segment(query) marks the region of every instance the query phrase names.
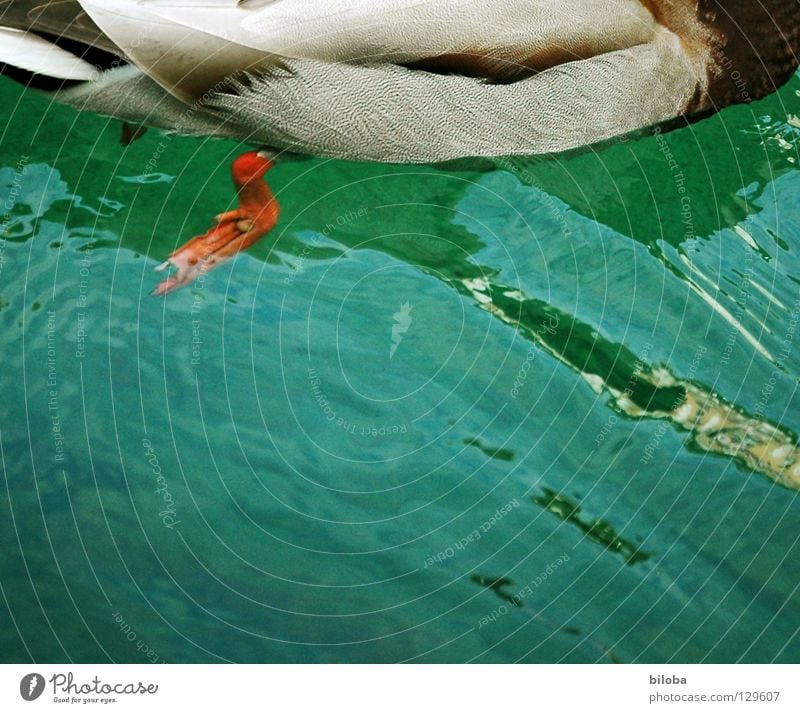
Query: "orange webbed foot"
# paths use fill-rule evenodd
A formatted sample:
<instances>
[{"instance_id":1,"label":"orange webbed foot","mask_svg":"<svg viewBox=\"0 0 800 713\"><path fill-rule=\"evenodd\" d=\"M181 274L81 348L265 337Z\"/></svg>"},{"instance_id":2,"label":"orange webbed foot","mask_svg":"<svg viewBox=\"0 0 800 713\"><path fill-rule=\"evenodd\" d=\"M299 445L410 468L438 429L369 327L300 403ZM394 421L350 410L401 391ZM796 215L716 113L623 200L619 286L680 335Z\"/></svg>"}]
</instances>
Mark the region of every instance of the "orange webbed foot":
<instances>
[{"instance_id":1,"label":"orange webbed foot","mask_svg":"<svg viewBox=\"0 0 800 713\"><path fill-rule=\"evenodd\" d=\"M262 177L272 165L265 153L252 151L242 155L235 160L232 167L232 175L239 199L239 208L224 212L214 218L215 225L204 234L190 240L169 256L167 260L155 269L160 271L171 267L176 268L172 274L156 286L152 295L164 295L190 283L242 250L251 246L273 228L277 221L279 210L278 204Z\"/></svg>"}]
</instances>

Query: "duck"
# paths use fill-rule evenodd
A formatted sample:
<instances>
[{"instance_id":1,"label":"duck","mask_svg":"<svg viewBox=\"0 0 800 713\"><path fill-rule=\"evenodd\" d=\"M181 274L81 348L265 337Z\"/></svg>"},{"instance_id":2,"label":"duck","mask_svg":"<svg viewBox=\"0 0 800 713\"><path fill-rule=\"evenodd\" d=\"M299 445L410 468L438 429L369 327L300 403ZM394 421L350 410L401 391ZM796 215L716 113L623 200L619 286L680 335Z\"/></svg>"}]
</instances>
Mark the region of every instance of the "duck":
<instances>
[{"instance_id":1,"label":"duck","mask_svg":"<svg viewBox=\"0 0 800 713\"><path fill-rule=\"evenodd\" d=\"M780 88L797 70L800 51L800 0L542 0L129 0L0 0L0 59L4 72L48 92L54 100L133 124L185 134L234 138L261 146L238 157L231 166L239 207L216 217L210 230L179 247L158 268L175 270L153 292L162 296L187 284L270 233L281 211L264 178L277 156L310 155L360 161L431 163L463 158L559 153L679 119L697 120L733 104L753 102Z\"/></svg>"}]
</instances>

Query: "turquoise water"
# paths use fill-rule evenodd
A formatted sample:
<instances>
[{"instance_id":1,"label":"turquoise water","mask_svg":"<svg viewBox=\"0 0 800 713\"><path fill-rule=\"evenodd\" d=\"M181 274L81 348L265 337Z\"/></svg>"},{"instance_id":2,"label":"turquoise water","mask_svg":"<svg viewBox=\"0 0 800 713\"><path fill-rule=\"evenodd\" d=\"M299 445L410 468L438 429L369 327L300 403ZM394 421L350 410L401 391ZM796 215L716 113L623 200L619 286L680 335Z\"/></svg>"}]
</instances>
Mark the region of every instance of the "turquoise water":
<instances>
[{"instance_id":1,"label":"turquoise water","mask_svg":"<svg viewBox=\"0 0 800 713\"><path fill-rule=\"evenodd\" d=\"M800 262L800 77L773 96L662 135L645 135L564 156L400 167L310 159L279 163L268 176L284 212L274 232L245 254L164 300L148 296L158 279L151 269L234 201L227 168L243 144L149 132L126 148L119 144L119 123L59 107L4 80L0 87L8 121L0 140L0 196L4 202L0 286L4 367L0 437L3 473L0 646L3 661L152 662L797 662L800 622L797 566L800 499L771 454L780 442L791 454L800 426L797 335ZM686 403L706 403L702 420L685 419Z\"/></svg>"}]
</instances>

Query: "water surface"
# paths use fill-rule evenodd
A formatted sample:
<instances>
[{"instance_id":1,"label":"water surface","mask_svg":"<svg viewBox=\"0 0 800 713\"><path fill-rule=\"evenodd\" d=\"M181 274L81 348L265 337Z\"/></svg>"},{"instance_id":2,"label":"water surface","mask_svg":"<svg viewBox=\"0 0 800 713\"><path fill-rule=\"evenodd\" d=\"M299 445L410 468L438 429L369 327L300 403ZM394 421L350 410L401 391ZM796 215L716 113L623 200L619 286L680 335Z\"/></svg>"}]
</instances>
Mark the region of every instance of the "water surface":
<instances>
[{"instance_id":1,"label":"water surface","mask_svg":"<svg viewBox=\"0 0 800 713\"><path fill-rule=\"evenodd\" d=\"M5 202L0 259L0 308L4 362L0 440L3 473L0 644L3 661L153 662L796 662L800 619L797 567L800 502L790 480L800 413L797 407L800 228L800 78L775 95L666 134L646 135L567 155L429 166L389 166L311 159L282 162L268 176L284 211L276 231L244 255L165 299L151 298L155 265L234 201L227 168L244 144L148 132L128 147L119 145L119 123L57 106L4 80L0 86L8 120L0 140L0 198Z\"/></svg>"}]
</instances>

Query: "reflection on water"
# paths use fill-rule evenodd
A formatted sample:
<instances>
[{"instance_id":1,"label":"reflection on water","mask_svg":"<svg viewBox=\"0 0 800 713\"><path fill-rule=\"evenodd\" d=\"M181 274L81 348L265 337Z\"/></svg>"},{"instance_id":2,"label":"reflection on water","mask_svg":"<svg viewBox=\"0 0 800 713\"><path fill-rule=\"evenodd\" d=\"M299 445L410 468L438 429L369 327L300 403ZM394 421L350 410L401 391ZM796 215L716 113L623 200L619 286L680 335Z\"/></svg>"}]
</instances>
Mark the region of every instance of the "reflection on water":
<instances>
[{"instance_id":1,"label":"reflection on water","mask_svg":"<svg viewBox=\"0 0 800 713\"><path fill-rule=\"evenodd\" d=\"M509 603L513 606L521 606L521 599L510 590L514 587L514 582L508 578L502 577L490 577L482 575L474 574L470 578L474 583L491 590L501 599Z\"/></svg>"},{"instance_id":2,"label":"reflection on water","mask_svg":"<svg viewBox=\"0 0 800 713\"><path fill-rule=\"evenodd\" d=\"M610 393L610 406L631 417L665 419L690 432L690 444L707 451L737 458L747 467L765 474L785 486L800 490L800 454L795 435L754 416L741 413L704 387L674 377L664 368L648 365L622 346L609 343L589 327L539 301L527 299L520 293L505 286L492 285L484 278L462 280L481 308L518 327L521 332L580 374L597 394ZM695 372L699 360L708 350L701 343L691 363L689 373ZM642 463L648 463L654 450L649 446L644 449ZM788 327L793 331L798 324L794 313ZM774 379L766 385L768 395L776 383Z\"/></svg>"},{"instance_id":3,"label":"reflection on water","mask_svg":"<svg viewBox=\"0 0 800 713\"><path fill-rule=\"evenodd\" d=\"M499 448L492 448L484 444L477 438L468 438L463 441L465 445L475 446L477 448L488 457L498 459L504 461L512 461L515 457L514 452L507 449Z\"/></svg>"}]
</instances>

